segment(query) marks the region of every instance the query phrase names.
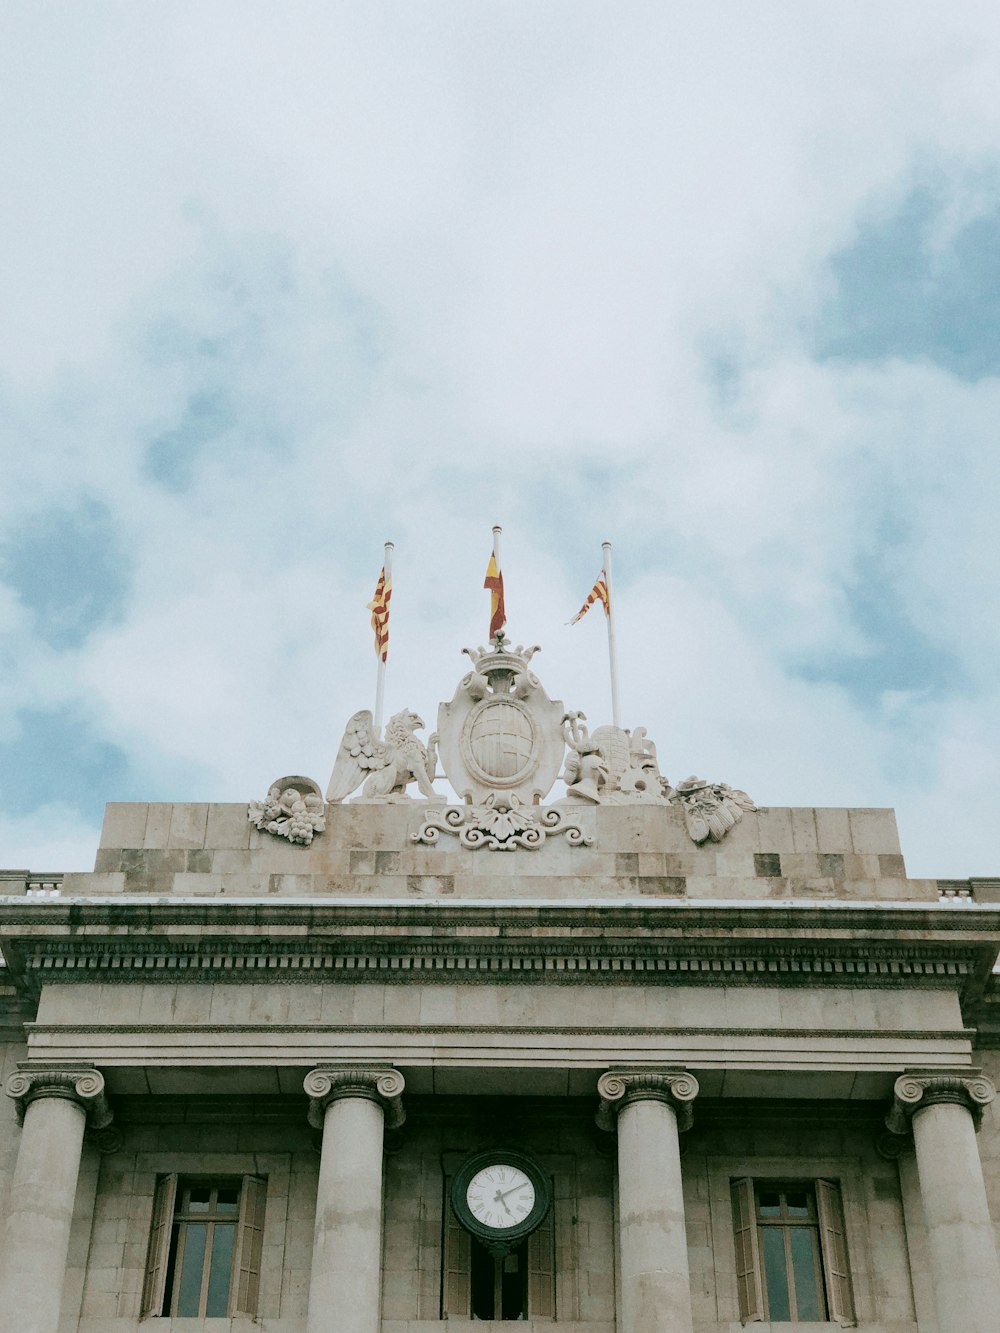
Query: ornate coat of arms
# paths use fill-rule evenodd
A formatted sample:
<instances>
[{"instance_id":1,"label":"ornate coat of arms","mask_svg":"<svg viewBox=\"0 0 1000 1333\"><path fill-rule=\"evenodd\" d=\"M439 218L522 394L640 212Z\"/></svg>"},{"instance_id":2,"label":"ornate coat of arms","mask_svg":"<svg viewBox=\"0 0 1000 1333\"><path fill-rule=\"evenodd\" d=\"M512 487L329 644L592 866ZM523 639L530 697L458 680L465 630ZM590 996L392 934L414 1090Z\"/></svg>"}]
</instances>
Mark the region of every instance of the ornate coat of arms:
<instances>
[{"instance_id":1,"label":"ornate coat of arms","mask_svg":"<svg viewBox=\"0 0 1000 1333\"><path fill-rule=\"evenodd\" d=\"M560 728L565 709L561 701L551 701L529 664L538 647L508 649L499 635L496 649L463 649L472 659L473 669L462 679L451 702L440 704L438 716L438 745L442 766L460 799L477 805L491 795L505 795L524 805L538 804L549 792L558 775L565 750Z\"/></svg>"}]
</instances>

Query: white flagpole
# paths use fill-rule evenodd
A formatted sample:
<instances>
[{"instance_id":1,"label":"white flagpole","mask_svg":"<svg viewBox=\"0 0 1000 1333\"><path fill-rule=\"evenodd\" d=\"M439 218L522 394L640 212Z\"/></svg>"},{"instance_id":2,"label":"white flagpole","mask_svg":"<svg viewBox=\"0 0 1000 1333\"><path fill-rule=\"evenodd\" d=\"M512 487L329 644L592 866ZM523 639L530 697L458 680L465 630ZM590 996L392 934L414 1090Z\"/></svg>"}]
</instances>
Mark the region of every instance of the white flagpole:
<instances>
[{"instance_id":1,"label":"white flagpole","mask_svg":"<svg viewBox=\"0 0 1000 1333\"><path fill-rule=\"evenodd\" d=\"M614 616L614 596L612 586L611 557L611 543L606 541L602 543L603 559L603 570L608 599L608 610L607 623L612 703L612 716L613 724L616 728L620 727L620 711Z\"/></svg>"},{"instance_id":2,"label":"white flagpole","mask_svg":"<svg viewBox=\"0 0 1000 1333\"><path fill-rule=\"evenodd\" d=\"M374 729L376 738L380 737L381 733L383 711L386 664L380 651L378 659L376 698L374 721ZM385 583L389 583L391 579L391 556L395 545L391 542L386 542L384 549L384 563L383 567Z\"/></svg>"}]
</instances>

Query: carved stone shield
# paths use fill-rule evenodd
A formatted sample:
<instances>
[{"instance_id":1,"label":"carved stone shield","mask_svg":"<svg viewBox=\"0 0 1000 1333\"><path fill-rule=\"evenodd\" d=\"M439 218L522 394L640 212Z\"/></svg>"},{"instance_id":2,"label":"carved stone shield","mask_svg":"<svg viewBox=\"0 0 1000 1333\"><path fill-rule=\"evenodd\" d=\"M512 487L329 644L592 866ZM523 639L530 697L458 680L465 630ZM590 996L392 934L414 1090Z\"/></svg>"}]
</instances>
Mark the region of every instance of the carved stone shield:
<instances>
[{"instance_id":1,"label":"carved stone shield","mask_svg":"<svg viewBox=\"0 0 1000 1333\"><path fill-rule=\"evenodd\" d=\"M565 750L561 727L564 710L562 702L549 699L537 678L528 669L526 661L511 652L490 652L476 661L476 670L462 680L451 703L440 705L438 719L439 755L447 777L461 798L478 803L491 793L515 794L526 805L545 798L559 774Z\"/></svg>"}]
</instances>

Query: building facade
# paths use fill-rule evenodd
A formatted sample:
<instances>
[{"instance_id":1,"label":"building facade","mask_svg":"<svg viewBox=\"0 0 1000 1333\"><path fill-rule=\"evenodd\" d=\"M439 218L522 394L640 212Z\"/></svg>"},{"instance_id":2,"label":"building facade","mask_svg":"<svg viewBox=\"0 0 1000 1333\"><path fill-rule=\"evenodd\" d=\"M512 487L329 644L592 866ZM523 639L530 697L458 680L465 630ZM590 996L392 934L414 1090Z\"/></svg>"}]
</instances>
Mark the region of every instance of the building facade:
<instances>
[{"instance_id":1,"label":"building facade","mask_svg":"<svg viewBox=\"0 0 1000 1333\"><path fill-rule=\"evenodd\" d=\"M481 707L491 694L484 692L453 719L476 743L465 749L466 791L442 727L441 749L464 804L403 799L413 768L355 802L288 778L257 807L203 804L109 805L94 873L44 878L8 871L0 904L7 1109L0 1114L0 1333L148 1333L194 1329L308 1333L416 1333L515 1322L573 1333L730 1333L742 1327L864 1330L868 1333L995 1333L1000 1326L1000 1122L995 1104L1000 884L908 879L891 810L759 809L715 787L715 801L634 778L656 773L644 740L617 767L608 745L568 726L567 800L550 807L515 789L534 742L480 791L474 770L505 767Z\"/></svg>"}]
</instances>

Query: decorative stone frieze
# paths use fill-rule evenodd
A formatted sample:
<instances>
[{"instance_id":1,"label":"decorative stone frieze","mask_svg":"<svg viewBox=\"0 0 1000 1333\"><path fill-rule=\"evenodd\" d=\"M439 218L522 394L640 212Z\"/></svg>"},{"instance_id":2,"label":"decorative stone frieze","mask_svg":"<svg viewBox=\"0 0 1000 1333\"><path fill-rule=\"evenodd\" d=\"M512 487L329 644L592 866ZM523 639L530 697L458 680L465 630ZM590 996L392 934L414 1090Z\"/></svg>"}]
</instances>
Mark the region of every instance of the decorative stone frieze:
<instances>
[{"instance_id":1,"label":"decorative stone frieze","mask_svg":"<svg viewBox=\"0 0 1000 1333\"><path fill-rule=\"evenodd\" d=\"M23 1125L26 1109L34 1101L48 1096L75 1101L86 1113L89 1128L98 1131L107 1130L113 1121L113 1113L105 1093L105 1081L102 1074L94 1067L38 1067L22 1063L15 1074L6 1081L5 1093L15 1101L18 1124Z\"/></svg>"},{"instance_id":2,"label":"decorative stone frieze","mask_svg":"<svg viewBox=\"0 0 1000 1333\"><path fill-rule=\"evenodd\" d=\"M590 846L594 841L578 824L566 819L563 811L555 807L544 808L524 805L516 794L490 793L480 805L466 806L430 811L417 832L411 835L412 841L429 845L437 844L441 832L457 836L461 846L473 850L480 848L510 851L518 848L539 849L549 836L564 835L569 846Z\"/></svg>"},{"instance_id":3,"label":"decorative stone frieze","mask_svg":"<svg viewBox=\"0 0 1000 1333\"><path fill-rule=\"evenodd\" d=\"M981 1121L983 1110L996 1098L996 1086L977 1067L958 1070L939 1070L923 1072L907 1072L898 1078L894 1086L894 1101L884 1121L891 1134L898 1136L908 1135L913 1114L930 1105L945 1103L959 1104L969 1111L977 1128Z\"/></svg>"},{"instance_id":4,"label":"decorative stone frieze","mask_svg":"<svg viewBox=\"0 0 1000 1333\"><path fill-rule=\"evenodd\" d=\"M699 1084L694 1075L684 1070L609 1070L597 1080L600 1103L595 1120L599 1128L609 1131L614 1129L618 1113L626 1106L638 1101L650 1100L663 1102L673 1107L680 1132L689 1129L693 1122L693 1102L699 1091Z\"/></svg>"},{"instance_id":5,"label":"decorative stone frieze","mask_svg":"<svg viewBox=\"0 0 1000 1333\"><path fill-rule=\"evenodd\" d=\"M383 1108L385 1128L390 1130L399 1128L405 1121L405 1110L402 1103L402 1096L405 1086L404 1076L395 1069L384 1067L342 1066L320 1066L306 1075L303 1088L310 1099L309 1124L316 1129L323 1128L325 1110L331 1102L344 1098L361 1098L379 1103Z\"/></svg>"}]
</instances>

